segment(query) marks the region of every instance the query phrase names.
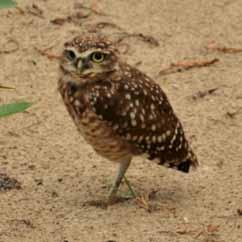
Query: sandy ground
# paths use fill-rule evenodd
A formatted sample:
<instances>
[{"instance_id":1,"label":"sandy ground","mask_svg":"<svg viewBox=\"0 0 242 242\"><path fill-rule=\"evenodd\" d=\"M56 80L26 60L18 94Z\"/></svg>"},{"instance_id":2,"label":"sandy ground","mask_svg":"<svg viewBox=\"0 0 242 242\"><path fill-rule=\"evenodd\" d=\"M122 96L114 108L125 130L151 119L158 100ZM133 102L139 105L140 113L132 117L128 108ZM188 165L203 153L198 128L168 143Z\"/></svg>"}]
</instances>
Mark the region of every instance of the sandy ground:
<instances>
[{"instance_id":1,"label":"sandy ground","mask_svg":"<svg viewBox=\"0 0 242 242\"><path fill-rule=\"evenodd\" d=\"M19 0L19 10L0 10L0 83L18 87L16 91L1 91L0 102L4 103L22 99L34 102L33 106L26 112L0 121L0 172L21 182L21 189L14 189L0 192L0 242L105 242L109 241L122 242L242 242L242 217L237 210L242 208L242 78L242 53L223 53L227 52L237 52L232 49L209 50L205 47L214 40L214 45L235 48L242 48L242 1L224 0L181 1L177 0L125 0L78 1L106 15L94 13L79 7L74 0L41 0L37 1ZM198 170L187 175L158 166L142 158L134 160L128 172L128 176L134 187L143 196L152 195L148 203L150 212L139 202L132 200L111 206L105 209L88 205L88 201L104 198L114 178L116 166L103 158L96 155L78 134L64 107L56 89L58 76L58 62L39 53L35 48L43 50L50 47L48 54L59 54L65 41L70 39L77 34L91 29L94 23L109 22L118 26L106 26L103 32L112 37L117 36L122 32L135 33L152 36L159 42L159 47L138 38L129 38L122 42L127 51L122 57L130 64L135 64L158 82L167 93L176 112L182 121L188 136L201 164ZM186 60L210 60L214 58L220 59L217 63L203 68L195 68L160 76L159 71L173 63ZM58 17L75 16L76 11L80 13L78 18L72 17L70 22L55 24L49 22ZM32 7L32 3L36 4L42 11ZM11 52L16 46L15 40L19 45L16 51ZM123 186L123 193L128 190Z\"/></svg>"}]
</instances>

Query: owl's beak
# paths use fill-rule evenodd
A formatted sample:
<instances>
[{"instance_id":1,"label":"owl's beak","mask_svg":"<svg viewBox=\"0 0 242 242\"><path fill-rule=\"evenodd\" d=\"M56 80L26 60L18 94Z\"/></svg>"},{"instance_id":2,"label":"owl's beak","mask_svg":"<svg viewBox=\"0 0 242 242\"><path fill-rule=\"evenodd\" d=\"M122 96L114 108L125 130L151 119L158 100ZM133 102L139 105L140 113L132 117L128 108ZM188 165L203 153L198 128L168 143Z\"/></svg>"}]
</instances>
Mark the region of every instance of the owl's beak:
<instances>
[{"instance_id":1,"label":"owl's beak","mask_svg":"<svg viewBox=\"0 0 242 242\"><path fill-rule=\"evenodd\" d=\"M77 68L81 74L84 70L85 70L90 68L91 66L90 62L88 58L83 58L85 59L79 59L77 64Z\"/></svg>"}]
</instances>

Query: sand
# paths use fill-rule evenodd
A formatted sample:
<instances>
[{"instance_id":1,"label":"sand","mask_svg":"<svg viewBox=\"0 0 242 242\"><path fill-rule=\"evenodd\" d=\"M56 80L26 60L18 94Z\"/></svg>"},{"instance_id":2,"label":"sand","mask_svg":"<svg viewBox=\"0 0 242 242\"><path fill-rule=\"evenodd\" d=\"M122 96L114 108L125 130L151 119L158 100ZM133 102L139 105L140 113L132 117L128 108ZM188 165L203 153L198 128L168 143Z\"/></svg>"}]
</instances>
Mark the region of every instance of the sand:
<instances>
[{"instance_id":1,"label":"sand","mask_svg":"<svg viewBox=\"0 0 242 242\"><path fill-rule=\"evenodd\" d=\"M1 91L0 104L18 100L27 100L35 103L28 111L0 120L0 172L17 180L21 185L21 189L0 190L0 242L105 242L109 241L122 242L242 242L242 216L238 210L242 208L242 78L242 53L229 49L223 49L219 47L242 48L242 2L229 0L193 1L167 0L126 0L78 1L96 11L85 10L73 0L68 1L40 0L19 0L19 10L0 10L0 83L17 87L17 90ZM88 201L105 198L115 175L116 165L95 154L90 146L85 143L68 115L57 91L58 69L58 61L53 56L60 54L64 42L76 35L92 29L95 24L101 22L114 24L104 24L103 32L112 38L120 37L122 32L146 35L146 42L140 37L131 37L122 41L122 58L154 78L166 92L177 114L182 121L188 137L201 164L199 168L187 175L161 167L143 158L134 159L127 175L135 190L146 199L147 204L132 200L116 204L105 209L89 205ZM215 59L220 60L206 67L186 69L163 75L158 73L172 63L188 60L205 61ZM69 21L59 20L54 24L51 20L72 16ZM123 184L121 193L127 192L127 188ZM80 11L79 18L74 15ZM153 40L151 36L157 40L159 45ZM212 44L214 48L206 49Z\"/></svg>"}]
</instances>

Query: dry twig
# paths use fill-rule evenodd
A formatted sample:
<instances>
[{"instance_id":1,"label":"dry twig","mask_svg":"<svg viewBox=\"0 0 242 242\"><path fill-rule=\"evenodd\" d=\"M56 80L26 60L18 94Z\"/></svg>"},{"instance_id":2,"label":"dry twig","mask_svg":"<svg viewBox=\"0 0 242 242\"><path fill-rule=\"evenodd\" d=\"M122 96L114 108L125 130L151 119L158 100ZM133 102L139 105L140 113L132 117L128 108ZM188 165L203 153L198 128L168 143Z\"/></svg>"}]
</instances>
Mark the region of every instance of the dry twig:
<instances>
[{"instance_id":1,"label":"dry twig","mask_svg":"<svg viewBox=\"0 0 242 242\"><path fill-rule=\"evenodd\" d=\"M52 20L50 20L51 23L57 25L62 25L67 22L68 23L73 23L80 24L79 20L85 18L89 17L90 14L89 13L87 14L83 14L82 12L78 12L76 13L66 17L58 17Z\"/></svg>"},{"instance_id":2,"label":"dry twig","mask_svg":"<svg viewBox=\"0 0 242 242\"><path fill-rule=\"evenodd\" d=\"M114 28L119 30L123 30L122 28L117 25L113 23L107 22L98 22L98 23L91 25L88 27L88 31L93 33L98 32L102 29L107 28L105 27Z\"/></svg>"},{"instance_id":3,"label":"dry twig","mask_svg":"<svg viewBox=\"0 0 242 242\"><path fill-rule=\"evenodd\" d=\"M151 212L151 208L148 201L149 200L148 196L144 197L146 196L139 196L135 198L135 200L139 207L144 208L147 212Z\"/></svg>"},{"instance_id":4,"label":"dry twig","mask_svg":"<svg viewBox=\"0 0 242 242\"><path fill-rule=\"evenodd\" d=\"M58 61L61 57L57 55L50 53L49 50L53 47L49 47L47 48L42 50L36 47L34 47L36 51L42 55L42 56L46 56L49 60L58 59Z\"/></svg>"},{"instance_id":5,"label":"dry twig","mask_svg":"<svg viewBox=\"0 0 242 242\"><path fill-rule=\"evenodd\" d=\"M210 95L214 93L214 92L218 90L218 88L212 88L210 89L209 89L205 91L199 91L195 94L192 96L193 100L195 100L203 98L208 95Z\"/></svg>"},{"instance_id":6,"label":"dry twig","mask_svg":"<svg viewBox=\"0 0 242 242\"><path fill-rule=\"evenodd\" d=\"M155 47L158 47L160 45L158 41L159 40L156 40L153 36L145 35L141 33L129 33L123 32L119 38L116 42L116 43L120 43L121 42L125 39L130 38L137 38Z\"/></svg>"},{"instance_id":7,"label":"dry twig","mask_svg":"<svg viewBox=\"0 0 242 242\"><path fill-rule=\"evenodd\" d=\"M171 63L169 67L162 69L159 73L159 75L165 75L183 71L192 69L193 68L197 68L206 67L214 64L220 60L216 58L214 58L210 60L196 60L180 61L176 63Z\"/></svg>"},{"instance_id":8,"label":"dry twig","mask_svg":"<svg viewBox=\"0 0 242 242\"><path fill-rule=\"evenodd\" d=\"M242 52L242 48L238 48L228 47L222 46L224 47L218 46L214 41L210 43L209 43L207 47L205 47L209 50L218 51L218 52L227 53L235 54L236 53L240 53Z\"/></svg>"}]
</instances>

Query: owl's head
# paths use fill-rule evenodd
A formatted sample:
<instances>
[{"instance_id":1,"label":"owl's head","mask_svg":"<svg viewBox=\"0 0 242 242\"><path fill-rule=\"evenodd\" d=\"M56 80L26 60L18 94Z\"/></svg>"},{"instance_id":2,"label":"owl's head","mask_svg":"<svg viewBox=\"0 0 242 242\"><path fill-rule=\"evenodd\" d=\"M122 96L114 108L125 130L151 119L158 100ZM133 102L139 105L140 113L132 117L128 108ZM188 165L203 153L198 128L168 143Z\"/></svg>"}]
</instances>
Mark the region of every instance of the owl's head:
<instances>
[{"instance_id":1,"label":"owl's head","mask_svg":"<svg viewBox=\"0 0 242 242\"><path fill-rule=\"evenodd\" d=\"M61 68L65 73L80 77L89 77L94 78L102 74L106 74L115 70L118 62L117 51L112 43L104 37L96 35L85 35L83 36L79 36L70 41L65 43L65 46L61 60Z\"/></svg>"}]
</instances>

